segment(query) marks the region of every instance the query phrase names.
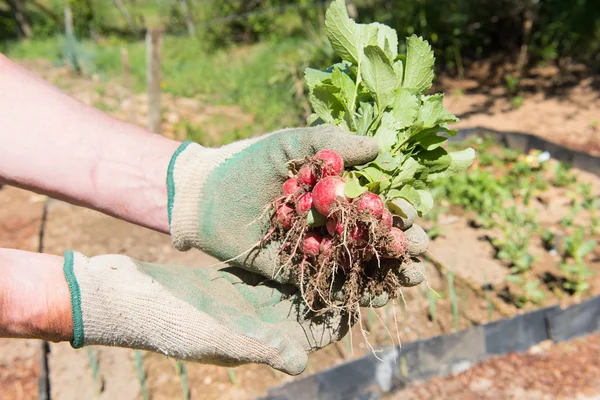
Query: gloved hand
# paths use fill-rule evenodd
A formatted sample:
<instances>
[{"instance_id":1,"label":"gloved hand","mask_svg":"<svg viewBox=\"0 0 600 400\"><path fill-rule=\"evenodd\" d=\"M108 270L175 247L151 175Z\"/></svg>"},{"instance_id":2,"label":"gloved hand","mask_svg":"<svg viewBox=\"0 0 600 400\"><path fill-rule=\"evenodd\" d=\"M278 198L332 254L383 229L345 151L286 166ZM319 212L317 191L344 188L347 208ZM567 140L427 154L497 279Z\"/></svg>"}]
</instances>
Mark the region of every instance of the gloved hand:
<instances>
[{"instance_id":1,"label":"gloved hand","mask_svg":"<svg viewBox=\"0 0 600 400\"><path fill-rule=\"evenodd\" d=\"M153 351L180 359L226 366L232 366L247 363L261 363L290 374L299 374L305 369L309 353L340 339L349 329L348 319L334 312L318 317L304 318L306 312L297 289L291 285L280 285L259 275L235 267L193 269L177 266L165 266L141 262L122 255L107 255L88 258L79 253L67 251L65 255L64 273L71 293L74 329L73 347L78 348L87 345L115 346Z\"/></svg>"},{"instance_id":2,"label":"gloved hand","mask_svg":"<svg viewBox=\"0 0 600 400\"><path fill-rule=\"evenodd\" d=\"M362 136L352 135L335 126L324 125L312 128L286 129L263 136L238 142L216 149L208 149L194 143L185 142L172 157L167 178L169 198L169 218L172 240L178 250L187 250L193 247L204 251L220 260L284 283L298 283L297 268L280 269L278 253L280 243L273 241L259 251L250 252L264 238L269 226L269 218L260 218L271 201L281 196L283 183L288 177L288 162L310 156L323 149L330 149L337 152L343 159L346 167L363 164L375 159L378 153L378 146L375 140ZM422 236L417 235L418 243L411 242L411 248L423 249ZM398 270L404 270L408 265L399 263ZM373 299L365 299L364 304L373 304ZM388 299L379 299L380 306Z\"/></svg>"}]
</instances>

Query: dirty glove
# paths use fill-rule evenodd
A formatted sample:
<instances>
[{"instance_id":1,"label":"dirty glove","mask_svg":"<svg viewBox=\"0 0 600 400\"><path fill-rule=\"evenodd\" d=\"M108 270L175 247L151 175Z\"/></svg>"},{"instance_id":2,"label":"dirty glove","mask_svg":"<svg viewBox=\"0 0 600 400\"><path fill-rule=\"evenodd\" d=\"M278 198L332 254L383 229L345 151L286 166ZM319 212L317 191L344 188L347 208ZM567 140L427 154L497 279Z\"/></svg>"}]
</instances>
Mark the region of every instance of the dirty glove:
<instances>
[{"instance_id":1,"label":"dirty glove","mask_svg":"<svg viewBox=\"0 0 600 400\"><path fill-rule=\"evenodd\" d=\"M141 262L122 255L107 255L88 258L79 253L66 251L64 271L71 294L74 328L73 347L78 348L87 345L117 346L158 352L179 359L226 366L232 366L247 363L261 363L290 374L299 374L306 368L307 354L340 339L348 330L348 320L335 312L325 316L303 319L306 311L295 287L291 285L280 285L259 275L235 267L193 269L177 266L165 266Z\"/></svg>"},{"instance_id":2,"label":"dirty glove","mask_svg":"<svg viewBox=\"0 0 600 400\"><path fill-rule=\"evenodd\" d=\"M288 162L310 156L323 149L330 149L337 152L343 159L346 167L363 164L375 159L378 153L378 146L375 140L362 136L352 135L335 126L323 125L311 128L286 129L260 137L233 143L218 149L208 149L194 143L187 142L181 145L172 158L167 179L169 198L169 218L172 240L177 249L186 250L194 247L204 251L220 260L281 282L297 284L298 279L294 272L298 268L290 268L280 271L278 253L281 244L274 240L259 251L252 251L264 237L269 227L269 218L260 218L271 201L282 195L282 185L288 177ZM400 269L405 267L399 264Z\"/></svg>"}]
</instances>

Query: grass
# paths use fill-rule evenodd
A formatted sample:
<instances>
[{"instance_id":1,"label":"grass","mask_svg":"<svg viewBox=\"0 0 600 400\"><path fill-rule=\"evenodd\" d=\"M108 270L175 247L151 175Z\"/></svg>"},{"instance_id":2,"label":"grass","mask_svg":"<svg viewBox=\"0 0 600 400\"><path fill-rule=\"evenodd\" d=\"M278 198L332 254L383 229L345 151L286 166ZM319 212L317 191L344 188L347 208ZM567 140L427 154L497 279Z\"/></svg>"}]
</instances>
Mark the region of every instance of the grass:
<instances>
[{"instance_id":1,"label":"grass","mask_svg":"<svg viewBox=\"0 0 600 400\"><path fill-rule=\"evenodd\" d=\"M198 97L210 104L238 105L246 112L255 116L254 124L231 135L225 135L224 142L231 141L285 127L302 125L301 109L289 91L286 83L269 83L270 79L278 70L280 61L293 54L302 41L294 38L242 47L234 47L214 52L207 51L201 42L193 38L166 36L163 43L162 55L163 77L163 92L185 97ZM106 82L122 75L121 48L128 49L134 91L139 93L145 90L146 49L143 41L129 43L114 37L109 37L100 43L84 41L78 43L76 51L84 73L88 75L96 75ZM63 63L66 46L64 36L49 39L25 41L0 44L0 50L10 58L22 60L47 59L57 66Z\"/></svg>"},{"instance_id":2,"label":"grass","mask_svg":"<svg viewBox=\"0 0 600 400\"><path fill-rule=\"evenodd\" d=\"M149 400L149 395L146 381L147 377L143 364L143 356L141 350L134 350L134 361L138 379L138 381L140 388L140 393L143 400Z\"/></svg>"}]
</instances>

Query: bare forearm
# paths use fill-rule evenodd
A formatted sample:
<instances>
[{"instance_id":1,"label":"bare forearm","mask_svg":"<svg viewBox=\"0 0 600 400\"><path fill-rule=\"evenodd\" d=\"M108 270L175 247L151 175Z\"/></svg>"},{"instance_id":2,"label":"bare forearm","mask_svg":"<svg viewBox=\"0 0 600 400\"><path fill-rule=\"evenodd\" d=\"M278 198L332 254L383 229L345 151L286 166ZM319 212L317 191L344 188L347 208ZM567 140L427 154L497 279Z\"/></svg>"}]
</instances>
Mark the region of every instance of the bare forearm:
<instances>
[{"instance_id":1,"label":"bare forearm","mask_svg":"<svg viewBox=\"0 0 600 400\"><path fill-rule=\"evenodd\" d=\"M169 231L166 208L167 198L165 181L169 160L179 143L151 133L131 124L117 120L64 94L57 89L0 55L0 170L0 181L104 212L110 215L165 233Z\"/></svg>"},{"instance_id":2,"label":"bare forearm","mask_svg":"<svg viewBox=\"0 0 600 400\"><path fill-rule=\"evenodd\" d=\"M43 339L54 341L62 341L71 340L73 329L70 294L63 272L63 258L51 255L32 253L16 250L0 249L0 337Z\"/></svg>"}]
</instances>

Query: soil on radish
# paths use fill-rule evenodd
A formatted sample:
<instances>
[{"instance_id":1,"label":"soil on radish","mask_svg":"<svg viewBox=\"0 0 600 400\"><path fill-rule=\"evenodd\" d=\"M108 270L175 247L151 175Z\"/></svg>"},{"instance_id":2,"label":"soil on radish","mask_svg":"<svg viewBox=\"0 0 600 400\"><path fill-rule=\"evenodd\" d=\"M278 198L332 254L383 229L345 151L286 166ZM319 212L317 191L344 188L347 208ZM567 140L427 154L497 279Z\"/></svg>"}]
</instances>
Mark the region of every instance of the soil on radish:
<instances>
[{"instance_id":1,"label":"soil on radish","mask_svg":"<svg viewBox=\"0 0 600 400\"><path fill-rule=\"evenodd\" d=\"M398 296L401 285L398 266L411 259L406 253L406 241L401 230L391 227L391 216L377 195L368 192L364 196L351 200L340 194L339 187L335 187L335 180L344 180L339 176L344 166L317 157L294 161L290 166L291 179L298 177L299 187L289 194L289 184L282 190L286 194L273 202L272 226L267 240L276 240L281 244L279 255L282 268L292 269L297 278L303 298L310 310L319 313L334 309L343 309L352 314L358 313L359 304L387 292L392 299ZM312 203L319 195L311 192L322 179L334 182L328 189L336 193L333 201L319 207L327 222L312 224L307 216L309 212L318 213ZM302 179L302 176L314 176L314 179ZM294 210L293 215L288 211Z\"/></svg>"}]
</instances>

